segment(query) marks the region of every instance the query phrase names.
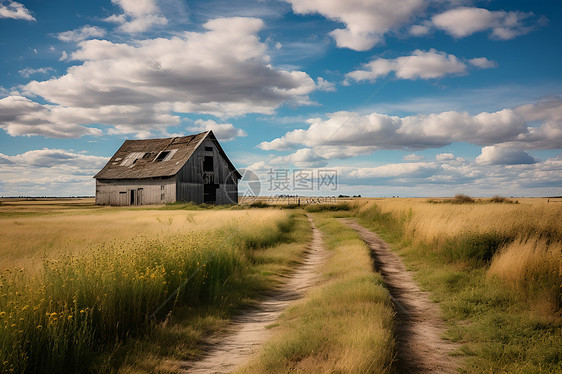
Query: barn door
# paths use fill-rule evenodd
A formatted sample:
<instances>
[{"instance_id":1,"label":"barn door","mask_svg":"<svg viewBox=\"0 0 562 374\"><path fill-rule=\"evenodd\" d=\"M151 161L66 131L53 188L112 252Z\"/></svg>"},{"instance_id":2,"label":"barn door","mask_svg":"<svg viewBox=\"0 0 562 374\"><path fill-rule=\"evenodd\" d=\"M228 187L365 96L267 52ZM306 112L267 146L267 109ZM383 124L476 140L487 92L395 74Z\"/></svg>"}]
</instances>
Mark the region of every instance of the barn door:
<instances>
[{"instance_id":1,"label":"barn door","mask_svg":"<svg viewBox=\"0 0 562 374\"><path fill-rule=\"evenodd\" d=\"M138 188L137 193L137 205L143 205L143 188Z\"/></svg>"}]
</instances>

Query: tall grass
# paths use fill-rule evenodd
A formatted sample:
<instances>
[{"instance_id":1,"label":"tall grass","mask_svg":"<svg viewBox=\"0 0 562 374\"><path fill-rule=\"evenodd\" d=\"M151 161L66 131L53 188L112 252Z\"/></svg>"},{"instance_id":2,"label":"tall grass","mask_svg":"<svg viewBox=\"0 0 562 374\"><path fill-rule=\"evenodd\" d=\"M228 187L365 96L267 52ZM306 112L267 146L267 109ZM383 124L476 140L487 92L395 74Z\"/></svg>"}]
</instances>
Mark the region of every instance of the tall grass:
<instances>
[{"instance_id":1,"label":"tall grass","mask_svg":"<svg viewBox=\"0 0 562 374\"><path fill-rule=\"evenodd\" d=\"M494 274L505 280L505 284L529 300L542 298L546 293L550 295L552 313L559 311L560 286L562 279L560 271L550 271L560 264L552 259L562 258L562 206L554 204L547 204L542 200L528 200L518 204L471 204L467 205L449 204L432 204L419 199L389 199L365 203L356 206L359 216L365 220L389 228L396 238L431 248L431 254L448 263L464 263L473 267L486 267L494 262L490 275ZM509 263L510 275L498 269L508 266L503 264ZM512 279L525 279L525 287ZM549 275L545 277L544 271L549 271Z\"/></svg>"},{"instance_id":2,"label":"tall grass","mask_svg":"<svg viewBox=\"0 0 562 374\"><path fill-rule=\"evenodd\" d=\"M283 241L291 226L291 217L283 212L270 210L256 214L245 212L234 222L229 222L211 230L141 237L129 242L108 243L80 256L69 254L56 258L46 259L42 270L6 269L0 274L0 370L18 373L39 372L85 371L95 355L117 343L146 332L154 322L151 317L155 310L179 287L187 280L186 286L182 288L156 317L165 315L173 305L179 306L223 302L228 299L228 284L242 278L251 264L252 250L262 248Z\"/></svg>"},{"instance_id":3,"label":"tall grass","mask_svg":"<svg viewBox=\"0 0 562 374\"><path fill-rule=\"evenodd\" d=\"M495 256L487 273L489 278L497 277L518 294L531 301L534 309L547 314L553 314L560 310L561 295L560 291L562 276L562 243L558 241L554 242L541 238L530 238L525 240L520 238L502 248L499 253Z\"/></svg>"},{"instance_id":4,"label":"tall grass","mask_svg":"<svg viewBox=\"0 0 562 374\"><path fill-rule=\"evenodd\" d=\"M462 344L459 354L466 356L463 371L470 373L492 372L553 373L562 372L560 301L562 278L562 205L548 204L546 199L521 199L519 204L476 203L472 204L435 204L418 199L387 199L360 203L355 208L361 223L375 230L399 252L414 271L422 287L431 292L434 300L438 301L449 324L448 336Z\"/></svg>"}]
</instances>

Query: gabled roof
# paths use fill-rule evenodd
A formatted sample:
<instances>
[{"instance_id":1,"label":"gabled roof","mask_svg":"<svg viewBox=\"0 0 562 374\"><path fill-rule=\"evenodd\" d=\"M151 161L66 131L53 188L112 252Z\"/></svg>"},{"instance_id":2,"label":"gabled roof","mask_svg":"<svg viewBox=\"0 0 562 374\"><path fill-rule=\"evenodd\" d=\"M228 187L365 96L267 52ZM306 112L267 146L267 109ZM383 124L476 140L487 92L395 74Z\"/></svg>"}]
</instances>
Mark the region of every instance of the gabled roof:
<instances>
[{"instance_id":1,"label":"gabled roof","mask_svg":"<svg viewBox=\"0 0 562 374\"><path fill-rule=\"evenodd\" d=\"M109 161L94 177L97 179L139 179L161 177L170 177L176 175L189 159L202 142L208 137L214 140L219 151L228 163L231 169L241 178L233 165L218 142L211 130L206 132L187 136L179 137L156 139L134 140L126 140ZM164 158L163 162L156 159L160 159Z\"/></svg>"}]
</instances>

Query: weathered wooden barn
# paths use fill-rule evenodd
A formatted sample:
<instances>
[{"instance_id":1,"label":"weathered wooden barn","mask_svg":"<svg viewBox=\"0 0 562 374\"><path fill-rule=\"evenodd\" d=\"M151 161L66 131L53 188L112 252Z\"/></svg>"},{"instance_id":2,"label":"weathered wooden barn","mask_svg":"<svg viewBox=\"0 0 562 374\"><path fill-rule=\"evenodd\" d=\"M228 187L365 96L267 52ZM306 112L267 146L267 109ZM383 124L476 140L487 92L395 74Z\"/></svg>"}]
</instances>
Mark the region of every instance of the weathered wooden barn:
<instances>
[{"instance_id":1,"label":"weathered wooden barn","mask_svg":"<svg viewBox=\"0 0 562 374\"><path fill-rule=\"evenodd\" d=\"M170 203L182 201L187 202L215 204L223 204L238 203L238 182L241 176L228 158L212 131L188 136L158 139L134 140L126 140L105 166L94 177L96 181L96 204L105 205L144 205Z\"/></svg>"}]
</instances>

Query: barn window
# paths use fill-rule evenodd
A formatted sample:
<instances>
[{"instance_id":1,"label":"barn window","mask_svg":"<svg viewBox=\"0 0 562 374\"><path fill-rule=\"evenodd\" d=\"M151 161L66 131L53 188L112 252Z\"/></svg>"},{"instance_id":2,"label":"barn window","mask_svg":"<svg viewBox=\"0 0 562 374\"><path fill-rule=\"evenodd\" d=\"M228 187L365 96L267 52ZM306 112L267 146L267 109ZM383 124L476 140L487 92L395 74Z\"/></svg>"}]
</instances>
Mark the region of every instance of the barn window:
<instances>
[{"instance_id":1,"label":"barn window","mask_svg":"<svg viewBox=\"0 0 562 374\"><path fill-rule=\"evenodd\" d=\"M205 151L209 151L212 152L213 151L213 147L210 147L206 146L205 149Z\"/></svg>"},{"instance_id":2,"label":"barn window","mask_svg":"<svg viewBox=\"0 0 562 374\"><path fill-rule=\"evenodd\" d=\"M178 149L173 149L171 150L164 150L158 153L158 154L154 160L154 162L158 162L167 161L171 159L177 150Z\"/></svg>"},{"instance_id":3,"label":"barn window","mask_svg":"<svg viewBox=\"0 0 562 374\"><path fill-rule=\"evenodd\" d=\"M168 156L170 152L168 151L161 151L156 158L155 161L162 161Z\"/></svg>"}]
</instances>

